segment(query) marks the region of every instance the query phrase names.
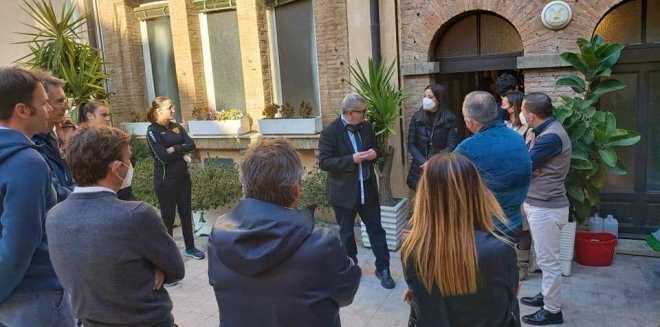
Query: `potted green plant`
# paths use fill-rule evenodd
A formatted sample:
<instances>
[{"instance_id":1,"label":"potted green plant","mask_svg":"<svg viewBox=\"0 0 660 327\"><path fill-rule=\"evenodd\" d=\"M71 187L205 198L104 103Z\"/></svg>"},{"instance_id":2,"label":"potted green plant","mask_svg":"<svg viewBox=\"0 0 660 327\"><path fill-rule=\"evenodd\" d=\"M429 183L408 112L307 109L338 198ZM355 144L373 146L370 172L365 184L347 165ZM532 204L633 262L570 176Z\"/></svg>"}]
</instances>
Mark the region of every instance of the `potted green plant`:
<instances>
[{"instance_id":1,"label":"potted green plant","mask_svg":"<svg viewBox=\"0 0 660 327\"><path fill-rule=\"evenodd\" d=\"M297 208L312 208L314 211L314 217L326 223L335 223L334 215L330 205L327 193L327 173L317 168L307 173L303 179L302 184L302 192L297 204Z\"/></svg>"},{"instance_id":2,"label":"potted green plant","mask_svg":"<svg viewBox=\"0 0 660 327\"><path fill-rule=\"evenodd\" d=\"M395 134L396 125L400 117L400 108L406 97L405 93L391 84L391 80L394 73L395 63L388 65L370 59L366 72L358 61L350 67L351 85L357 94L364 98L367 104L367 119L374 129L381 152L381 156L376 165L379 182L379 190L381 202L381 220L387 235L388 246L393 250L399 247L404 226L408 218L409 209L408 200L404 198L398 199L392 197L390 178L391 174L394 155L394 149L389 143L390 137ZM362 226L363 245L369 245L367 234L364 226Z\"/></svg>"},{"instance_id":3,"label":"potted green plant","mask_svg":"<svg viewBox=\"0 0 660 327\"><path fill-rule=\"evenodd\" d=\"M208 111L206 119L198 115L194 118L198 119L188 121L189 133L193 136L202 137L226 135L240 135L249 132L250 128L250 121L241 109L234 108L217 111Z\"/></svg>"},{"instance_id":4,"label":"potted green plant","mask_svg":"<svg viewBox=\"0 0 660 327\"><path fill-rule=\"evenodd\" d=\"M231 205L240 199L242 192L237 170L236 165L224 163L218 160L208 159L202 164L197 164L192 170L191 178L192 182L192 202L193 218L195 225L195 233L198 235L209 235L211 227L207 224L208 216L207 211Z\"/></svg>"},{"instance_id":5,"label":"potted green plant","mask_svg":"<svg viewBox=\"0 0 660 327\"><path fill-rule=\"evenodd\" d=\"M258 131L264 135L303 135L318 134L322 129L322 122L320 117L314 117L314 110L310 102L303 100L297 110L290 103L286 103L280 107L274 104L268 105L264 108L263 114L264 118L258 121Z\"/></svg>"},{"instance_id":6,"label":"potted green plant","mask_svg":"<svg viewBox=\"0 0 660 327\"><path fill-rule=\"evenodd\" d=\"M28 44L31 53L18 60L29 66L45 70L66 81L64 88L66 93L71 99L71 103L75 108L79 103L92 99L106 99L105 82L108 76L103 69L103 62L97 50L81 42L80 32L87 23L87 16L78 17L75 7L66 1L57 15L50 0L24 0L21 6L23 10L35 22L31 24L24 24L33 30L31 32L19 33L28 39L17 43L22 44Z\"/></svg>"},{"instance_id":7,"label":"potted green plant","mask_svg":"<svg viewBox=\"0 0 660 327\"><path fill-rule=\"evenodd\" d=\"M562 247L561 256L564 273L569 274L575 236L576 224L583 224L588 216L600 206L600 192L609 171L622 175L627 174L627 167L618 157L617 148L631 146L640 142L640 135L634 131L618 128L616 118L612 112L601 110L599 101L603 95L623 89L626 85L611 76L613 67L618 61L624 46L616 43L606 43L601 36L596 35L590 40L580 38L576 41L580 53L566 52L561 54L561 58L575 69L579 73L561 77L557 82L557 86L568 86L575 92L575 96L562 96L562 103L554 109L554 115L562 124L568 133L572 143L572 153L570 170L566 182L567 193L570 203L570 217L571 223L562 230Z\"/></svg>"}]
</instances>

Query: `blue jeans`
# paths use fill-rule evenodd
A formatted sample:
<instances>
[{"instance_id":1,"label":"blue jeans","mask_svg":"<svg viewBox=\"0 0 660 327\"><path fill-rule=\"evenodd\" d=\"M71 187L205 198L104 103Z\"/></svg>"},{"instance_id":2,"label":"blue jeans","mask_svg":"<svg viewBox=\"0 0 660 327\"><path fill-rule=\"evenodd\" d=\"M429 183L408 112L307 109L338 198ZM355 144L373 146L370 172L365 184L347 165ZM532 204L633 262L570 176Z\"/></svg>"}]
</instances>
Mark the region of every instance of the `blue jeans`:
<instances>
[{"instance_id":1,"label":"blue jeans","mask_svg":"<svg viewBox=\"0 0 660 327\"><path fill-rule=\"evenodd\" d=\"M0 304L0 327L71 327L75 326L71 308L70 297L62 290L51 290L39 292L25 292L13 294L6 300Z\"/></svg>"}]
</instances>

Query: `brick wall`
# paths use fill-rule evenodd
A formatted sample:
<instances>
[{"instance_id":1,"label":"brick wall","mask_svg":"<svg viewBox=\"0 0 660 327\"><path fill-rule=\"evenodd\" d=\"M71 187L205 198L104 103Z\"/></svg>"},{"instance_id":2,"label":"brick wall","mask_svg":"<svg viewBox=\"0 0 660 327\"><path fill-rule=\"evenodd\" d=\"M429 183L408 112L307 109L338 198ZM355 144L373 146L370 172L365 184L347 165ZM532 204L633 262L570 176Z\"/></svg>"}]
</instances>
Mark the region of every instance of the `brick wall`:
<instances>
[{"instance_id":1,"label":"brick wall","mask_svg":"<svg viewBox=\"0 0 660 327\"><path fill-rule=\"evenodd\" d=\"M273 102L273 94L272 79L270 58L269 33L267 15L267 9L262 1L256 2L257 8L257 20L258 38L260 53L262 60L261 64L262 74L262 84L264 95L264 104L269 104Z\"/></svg>"},{"instance_id":2,"label":"brick wall","mask_svg":"<svg viewBox=\"0 0 660 327\"><path fill-rule=\"evenodd\" d=\"M524 75L525 81L525 92L543 92L549 95L552 99L554 104L559 102L560 96L573 94L573 91L568 87L560 87L556 86L556 81L561 77L572 72L567 69L534 69L532 70L526 70Z\"/></svg>"},{"instance_id":3,"label":"brick wall","mask_svg":"<svg viewBox=\"0 0 660 327\"><path fill-rule=\"evenodd\" d=\"M182 117L184 121L191 119L194 108L198 108L205 112L208 108L205 85L203 56L199 23L199 18L196 12L193 8L190 0L169 0L170 21L172 34L177 80L178 85Z\"/></svg>"},{"instance_id":4,"label":"brick wall","mask_svg":"<svg viewBox=\"0 0 660 327\"><path fill-rule=\"evenodd\" d=\"M320 1L316 0L314 8L316 36L316 44L318 56L318 70L321 106L321 113L325 125L337 118L337 113L341 112L340 105L341 101L346 94L350 92L348 68L350 64L348 44L348 27L345 0L331 1Z\"/></svg>"},{"instance_id":5,"label":"brick wall","mask_svg":"<svg viewBox=\"0 0 660 327\"><path fill-rule=\"evenodd\" d=\"M145 97L145 73L140 34L139 23L133 12L133 8L137 6L139 1L135 0L105 0L98 2L99 15L98 19L103 35L103 44L106 67L110 76L108 83L110 93L109 97L113 113L113 120L115 124L130 119L130 113L134 111L146 111L147 105Z\"/></svg>"},{"instance_id":6,"label":"brick wall","mask_svg":"<svg viewBox=\"0 0 660 327\"><path fill-rule=\"evenodd\" d=\"M264 38L267 34L267 27L265 23L265 7L262 0L242 0L237 2L237 15L239 35L244 81L244 87L246 99L246 110L249 116L254 120L261 118L263 109L267 101L272 101L271 86L266 87L265 82L270 80L270 70L268 52L268 41L264 42Z\"/></svg>"},{"instance_id":7,"label":"brick wall","mask_svg":"<svg viewBox=\"0 0 660 327\"><path fill-rule=\"evenodd\" d=\"M575 41L577 37L589 38L600 19L607 11L623 0L595 0L587 1L567 0L573 10L573 20L566 28L559 31L551 31L542 25L540 17L541 12L547 1L479 0L445 1L413 0L401 0L400 4L401 44L402 52L401 59L403 64L409 64L418 61L429 61L429 50L432 46L433 37L442 26L451 19L466 12L477 10L489 11L497 14L508 20L517 30L521 36L525 55L536 54L558 54L564 51L575 49Z\"/></svg>"}]
</instances>

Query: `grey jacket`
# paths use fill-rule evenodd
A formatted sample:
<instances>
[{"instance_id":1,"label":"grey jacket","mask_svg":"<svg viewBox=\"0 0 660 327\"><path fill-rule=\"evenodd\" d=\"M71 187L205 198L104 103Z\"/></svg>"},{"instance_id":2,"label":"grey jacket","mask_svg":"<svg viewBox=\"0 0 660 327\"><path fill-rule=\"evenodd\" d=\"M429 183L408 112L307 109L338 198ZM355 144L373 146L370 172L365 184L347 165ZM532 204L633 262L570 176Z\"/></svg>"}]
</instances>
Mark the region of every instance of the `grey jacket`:
<instances>
[{"instance_id":1,"label":"grey jacket","mask_svg":"<svg viewBox=\"0 0 660 327\"><path fill-rule=\"evenodd\" d=\"M114 324L124 326L152 326L170 318L173 305L165 288L154 291L154 270L158 269L165 273L166 282L174 282L184 278L184 265L177 246L167 232L156 210L145 202L120 201L113 192L102 191L91 193L73 193L64 201L57 205L48 213L46 231L49 237L49 249L54 268L64 287L71 294L74 312L78 318L105 324Z\"/></svg>"},{"instance_id":2,"label":"grey jacket","mask_svg":"<svg viewBox=\"0 0 660 327\"><path fill-rule=\"evenodd\" d=\"M529 205L546 208L560 208L569 206L569 202L566 194L565 181L570 169L572 148L570 139L560 122L555 120L539 133L530 145L530 149L534 147L536 141L546 134L554 134L558 136L562 144L560 153L550 159L542 166L538 172L534 172L531 181L526 201Z\"/></svg>"}]
</instances>

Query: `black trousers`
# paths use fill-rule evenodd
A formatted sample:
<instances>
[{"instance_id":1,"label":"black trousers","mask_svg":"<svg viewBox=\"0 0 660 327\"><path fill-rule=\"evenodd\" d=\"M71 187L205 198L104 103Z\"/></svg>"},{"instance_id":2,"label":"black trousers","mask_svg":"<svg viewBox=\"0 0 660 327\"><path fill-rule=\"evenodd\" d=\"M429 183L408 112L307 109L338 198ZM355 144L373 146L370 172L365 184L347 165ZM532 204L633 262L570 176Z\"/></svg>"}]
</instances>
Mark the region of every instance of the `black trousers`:
<instances>
[{"instance_id":1,"label":"black trousers","mask_svg":"<svg viewBox=\"0 0 660 327\"><path fill-rule=\"evenodd\" d=\"M378 202L371 200L362 205L358 203L357 208L349 209L333 206L336 220L340 228L340 235L341 241L348 255L357 261L357 248L354 233L355 216L358 214L365 225L371 246L376 259L375 264L378 271L389 268L389 254L386 241L386 234L381 224L381 219L380 206Z\"/></svg>"},{"instance_id":2,"label":"black trousers","mask_svg":"<svg viewBox=\"0 0 660 327\"><path fill-rule=\"evenodd\" d=\"M188 174L173 177L167 176L161 181L155 184L155 190L160 206L161 216L170 235L172 235L175 216L177 209L180 217L186 250L195 249L192 222L191 193L191 180Z\"/></svg>"}]
</instances>

